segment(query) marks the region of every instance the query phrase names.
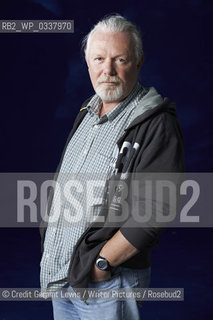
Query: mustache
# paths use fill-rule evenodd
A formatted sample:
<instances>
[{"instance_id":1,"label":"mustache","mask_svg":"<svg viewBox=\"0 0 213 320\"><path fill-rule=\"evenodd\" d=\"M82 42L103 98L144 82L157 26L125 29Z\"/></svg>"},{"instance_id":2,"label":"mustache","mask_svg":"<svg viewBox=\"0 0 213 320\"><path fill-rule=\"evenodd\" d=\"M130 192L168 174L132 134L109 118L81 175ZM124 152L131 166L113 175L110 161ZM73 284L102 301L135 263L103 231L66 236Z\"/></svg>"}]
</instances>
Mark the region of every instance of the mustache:
<instances>
[{"instance_id":1,"label":"mustache","mask_svg":"<svg viewBox=\"0 0 213 320\"><path fill-rule=\"evenodd\" d=\"M99 84L106 82L110 82L120 84L122 82L121 79L120 79L116 76L107 76L109 77L104 76L100 76L97 82Z\"/></svg>"}]
</instances>

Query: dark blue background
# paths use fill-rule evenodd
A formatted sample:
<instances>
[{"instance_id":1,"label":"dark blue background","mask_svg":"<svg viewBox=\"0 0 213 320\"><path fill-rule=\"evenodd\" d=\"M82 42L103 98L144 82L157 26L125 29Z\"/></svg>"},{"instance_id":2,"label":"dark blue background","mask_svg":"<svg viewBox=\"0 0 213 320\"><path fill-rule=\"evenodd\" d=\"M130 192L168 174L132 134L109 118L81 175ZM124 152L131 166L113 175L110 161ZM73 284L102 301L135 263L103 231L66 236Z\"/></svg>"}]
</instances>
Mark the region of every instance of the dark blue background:
<instances>
[{"instance_id":1,"label":"dark blue background","mask_svg":"<svg viewBox=\"0 0 213 320\"><path fill-rule=\"evenodd\" d=\"M67 136L82 102L93 93L84 60L80 52L80 43L83 36L87 34L91 26L106 14L117 12L127 17L141 28L144 46L145 62L140 76L143 86L153 86L161 93L177 103L177 111L184 134L187 170L193 172L213 172L212 155L213 151L212 100L212 40L213 0L192 0L106 1L92 1L86 2L63 0L22 0L12 1L0 0L0 19L75 19L75 32L71 34L0 34L0 88L1 122L0 129L1 157L0 172L54 172L58 162ZM182 229L174 230L170 229L162 235L159 247L153 250L152 287L185 287L185 302L146 302L143 307L143 318L155 320L202 319L209 320L213 318L212 241L212 229ZM0 266L0 287L39 287L40 238L37 229L1 229L0 238L1 253ZM37 319L52 319L51 303L45 302L0 302L0 320Z\"/></svg>"}]
</instances>

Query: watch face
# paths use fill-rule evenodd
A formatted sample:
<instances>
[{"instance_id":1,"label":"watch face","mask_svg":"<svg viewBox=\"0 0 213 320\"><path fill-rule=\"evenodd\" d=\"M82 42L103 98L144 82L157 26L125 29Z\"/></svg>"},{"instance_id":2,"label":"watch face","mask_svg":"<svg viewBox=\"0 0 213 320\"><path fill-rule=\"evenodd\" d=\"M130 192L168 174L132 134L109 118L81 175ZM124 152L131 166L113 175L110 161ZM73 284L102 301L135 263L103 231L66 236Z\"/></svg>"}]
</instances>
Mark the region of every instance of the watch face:
<instances>
[{"instance_id":1,"label":"watch face","mask_svg":"<svg viewBox=\"0 0 213 320\"><path fill-rule=\"evenodd\" d=\"M100 268L101 270L105 270L107 267L107 261L105 259L101 258L100 258L98 259L97 259L96 263L99 269Z\"/></svg>"}]
</instances>

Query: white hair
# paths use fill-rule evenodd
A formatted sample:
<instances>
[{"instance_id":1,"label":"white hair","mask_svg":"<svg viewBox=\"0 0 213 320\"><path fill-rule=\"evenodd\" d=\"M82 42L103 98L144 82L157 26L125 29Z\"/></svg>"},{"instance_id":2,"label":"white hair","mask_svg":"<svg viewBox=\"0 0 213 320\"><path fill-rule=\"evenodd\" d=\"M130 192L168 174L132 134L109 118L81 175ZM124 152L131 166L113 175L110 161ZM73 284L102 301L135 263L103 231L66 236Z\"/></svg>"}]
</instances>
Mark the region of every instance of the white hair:
<instances>
[{"instance_id":1,"label":"white hair","mask_svg":"<svg viewBox=\"0 0 213 320\"><path fill-rule=\"evenodd\" d=\"M100 30L107 32L128 32L132 38L134 42L135 46L135 51L137 62L138 64L143 55L142 42L140 32L136 26L121 15L116 14L114 15L106 16L95 25L91 30L84 38L82 42L82 48L84 51L86 58L88 55L88 50L92 35L93 35L95 31Z\"/></svg>"}]
</instances>

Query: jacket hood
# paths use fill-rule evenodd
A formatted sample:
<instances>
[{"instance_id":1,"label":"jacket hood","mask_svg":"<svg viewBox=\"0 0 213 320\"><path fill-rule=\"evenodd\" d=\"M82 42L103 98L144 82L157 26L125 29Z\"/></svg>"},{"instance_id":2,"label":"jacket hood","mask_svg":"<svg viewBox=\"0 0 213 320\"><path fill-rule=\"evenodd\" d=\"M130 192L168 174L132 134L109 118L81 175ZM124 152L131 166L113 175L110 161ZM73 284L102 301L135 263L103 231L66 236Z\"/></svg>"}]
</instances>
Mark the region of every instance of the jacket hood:
<instances>
[{"instance_id":1,"label":"jacket hood","mask_svg":"<svg viewBox=\"0 0 213 320\"><path fill-rule=\"evenodd\" d=\"M163 111L166 111L173 114L175 117L176 115L176 108L175 104L170 102L168 98L164 98L158 93L154 87L152 87L144 90L146 90L145 94L139 102L133 114L133 116L132 120L130 124L125 130L126 131L151 117L152 116L156 113Z\"/></svg>"}]
</instances>

